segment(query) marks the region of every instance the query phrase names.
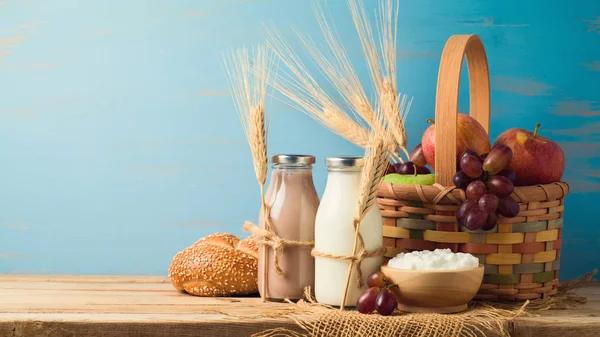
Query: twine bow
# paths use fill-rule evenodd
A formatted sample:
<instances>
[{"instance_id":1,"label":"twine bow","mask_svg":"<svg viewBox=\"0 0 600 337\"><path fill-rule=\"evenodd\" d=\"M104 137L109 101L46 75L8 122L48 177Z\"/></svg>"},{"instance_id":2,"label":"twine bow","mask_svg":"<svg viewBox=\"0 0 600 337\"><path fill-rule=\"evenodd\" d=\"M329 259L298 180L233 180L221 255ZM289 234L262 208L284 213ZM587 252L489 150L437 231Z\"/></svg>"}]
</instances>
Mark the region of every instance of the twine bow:
<instances>
[{"instance_id":1,"label":"twine bow","mask_svg":"<svg viewBox=\"0 0 600 337\"><path fill-rule=\"evenodd\" d=\"M359 231L359 220L354 218L353 225L354 229L357 233L359 248L354 257L354 262L356 266L356 271L358 286L360 289L363 285L362 275L361 264L364 258L379 256L383 256L386 250L384 246L374 251L368 251L365 246L363 238Z\"/></svg>"},{"instance_id":2,"label":"twine bow","mask_svg":"<svg viewBox=\"0 0 600 337\"><path fill-rule=\"evenodd\" d=\"M284 273L279 264L279 258L286 246L313 246L315 241L298 241L285 239L278 236L271 230L262 229L250 222L246 221L243 226L243 230L250 233L255 237L254 240L258 245L267 246L272 248L274 253L274 263L275 269L278 275L282 276Z\"/></svg>"}]
</instances>

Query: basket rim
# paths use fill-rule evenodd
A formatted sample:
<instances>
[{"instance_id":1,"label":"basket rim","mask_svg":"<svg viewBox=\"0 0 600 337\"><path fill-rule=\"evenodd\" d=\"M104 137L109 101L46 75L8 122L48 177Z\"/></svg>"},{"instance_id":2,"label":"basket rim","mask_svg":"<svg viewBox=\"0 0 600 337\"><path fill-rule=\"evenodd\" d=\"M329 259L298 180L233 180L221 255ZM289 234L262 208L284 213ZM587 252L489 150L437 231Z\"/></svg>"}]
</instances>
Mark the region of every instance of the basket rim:
<instances>
[{"instance_id":1,"label":"basket rim","mask_svg":"<svg viewBox=\"0 0 600 337\"><path fill-rule=\"evenodd\" d=\"M401 200L415 201L432 204L447 205L459 205L466 199L466 195L464 191L454 186L445 186L438 184L434 184L430 186L424 186L416 184L396 184L389 182L380 182L377 194L378 198ZM543 184L528 186L516 186L511 196L517 203L539 202L562 199L569 194L569 187L568 183L563 181L547 184Z\"/></svg>"}]
</instances>

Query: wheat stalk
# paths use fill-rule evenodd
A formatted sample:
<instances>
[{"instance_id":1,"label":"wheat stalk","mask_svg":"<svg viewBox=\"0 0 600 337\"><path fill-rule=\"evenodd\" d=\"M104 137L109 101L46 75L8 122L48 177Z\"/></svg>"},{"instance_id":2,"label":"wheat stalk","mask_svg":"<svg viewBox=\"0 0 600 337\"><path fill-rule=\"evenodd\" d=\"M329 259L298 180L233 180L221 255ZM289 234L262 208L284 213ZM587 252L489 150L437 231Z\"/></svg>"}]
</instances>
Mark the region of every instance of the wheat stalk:
<instances>
[{"instance_id":1,"label":"wheat stalk","mask_svg":"<svg viewBox=\"0 0 600 337\"><path fill-rule=\"evenodd\" d=\"M381 62L374 34L361 0L348 0L349 5L365 56L373 84L375 88L377 100L374 104L370 102L344 47L333 25L329 24L321 6L315 6L315 14L322 34L326 43L325 48L318 46L309 36L295 31L301 45L324 76L337 92L351 112L352 116L346 113L343 107L325 92L287 41L274 29L267 29L267 38L275 53L288 70L277 78L273 87L289 99L285 103L306 114L335 133L364 149L369 142L368 133L380 127L390 129L396 142L389 144L388 155L394 161L403 159L396 154L399 147L408 158L406 147L406 132L404 124L411 102L406 95L400 95L397 90L396 73L396 44L398 8L393 6L393 0L382 0L377 21L379 42L382 58ZM374 105L378 106L384 117L383 122L376 116ZM359 120L365 121L365 127Z\"/></svg>"},{"instance_id":2,"label":"wheat stalk","mask_svg":"<svg viewBox=\"0 0 600 337\"><path fill-rule=\"evenodd\" d=\"M349 116L339 104L322 88L294 50L275 28L267 29L267 41L282 64L286 67L288 71L281 71L270 84L288 99L285 103L307 115L336 134L363 148L367 145L369 131Z\"/></svg>"},{"instance_id":3,"label":"wheat stalk","mask_svg":"<svg viewBox=\"0 0 600 337\"><path fill-rule=\"evenodd\" d=\"M317 3L314 8L315 15L317 19L321 32L326 42L327 48L320 48L307 36L296 31L299 40L309 55L329 81L338 92L348 107L352 109L355 115L365 121L368 126L372 128L375 127L376 118L375 113L353 66L340 39L334 26L328 23L323 10Z\"/></svg>"},{"instance_id":4,"label":"wheat stalk","mask_svg":"<svg viewBox=\"0 0 600 337\"><path fill-rule=\"evenodd\" d=\"M376 129L371 135L368 148L366 152L361 179L357 204L358 215L357 216L358 221L362 221L365 215L375 203L379 184L384 175L388 165L386 154L389 148L389 144L393 142L393 136L390 130L382 128L383 129Z\"/></svg>"},{"instance_id":5,"label":"wheat stalk","mask_svg":"<svg viewBox=\"0 0 600 337\"><path fill-rule=\"evenodd\" d=\"M360 230L361 222L364 218L369 210L374 206L377 196L378 188L388 166L387 155L390 143L393 143L393 136L389 129L383 127L374 129L371 133L368 146L365 152L364 163L360 182L359 193L357 201L357 215L354 221L354 229L355 233L354 238L352 256L356 256L359 244L361 250L365 249L363 239ZM349 266L343 295L340 307L342 311L345 305L350 279L352 275L352 270L355 263L360 263L352 260ZM383 124L383 113L376 114L378 123Z\"/></svg>"},{"instance_id":6,"label":"wheat stalk","mask_svg":"<svg viewBox=\"0 0 600 337\"><path fill-rule=\"evenodd\" d=\"M268 218L268 209L265 201L264 188L266 180L268 162L267 153L268 117L265 109L267 88L273 63L273 58L268 47L260 45L255 47L250 51L242 47L223 56L225 67L232 92L235 107L251 151L256 178L260 186L261 204L263 214L264 228L270 230ZM261 294L263 301L266 301L267 268L264 266L263 288ZM267 257L267 250L263 248L262 257L262 263L266 263Z\"/></svg>"},{"instance_id":7,"label":"wheat stalk","mask_svg":"<svg viewBox=\"0 0 600 337\"><path fill-rule=\"evenodd\" d=\"M358 34L369 70L373 83L377 92L381 92L381 86L383 82L382 71L372 29L362 0L348 0L348 3L354 24ZM388 0L380 0L383 1L390 1Z\"/></svg>"},{"instance_id":8,"label":"wheat stalk","mask_svg":"<svg viewBox=\"0 0 600 337\"><path fill-rule=\"evenodd\" d=\"M325 108L323 115L324 122L329 125L341 135L351 142L363 148L368 147L369 131L357 124L348 117L333 110Z\"/></svg>"},{"instance_id":9,"label":"wheat stalk","mask_svg":"<svg viewBox=\"0 0 600 337\"><path fill-rule=\"evenodd\" d=\"M267 86L270 76L270 70L272 66L272 58L269 49L265 46L259 45L249 50L244 47L224 55L224 63L232 93L236 110L251 150L256 178L261 186L265 184L268 164L267 153L268 117L265 109Z\"/></svg>"},{"instance_id":10,"label":"wheat stalk","mask_svg":"<svg viewBox=\"0 0 600 337\"><path fill-rule=\"evenodd\" d=\"M381 63L375 38L362 0L348 0L350 11L361 43L372 81L378 96L380 106L388 126L391 130L397 146L408 156L406 148L407 137L404 122L407 116L412 100L408 101L407 96L399 93L397 88L396 49L397 26L398 20L398 0L381 0L376 22L382 58Z\"/></svg>"}]
</instances>

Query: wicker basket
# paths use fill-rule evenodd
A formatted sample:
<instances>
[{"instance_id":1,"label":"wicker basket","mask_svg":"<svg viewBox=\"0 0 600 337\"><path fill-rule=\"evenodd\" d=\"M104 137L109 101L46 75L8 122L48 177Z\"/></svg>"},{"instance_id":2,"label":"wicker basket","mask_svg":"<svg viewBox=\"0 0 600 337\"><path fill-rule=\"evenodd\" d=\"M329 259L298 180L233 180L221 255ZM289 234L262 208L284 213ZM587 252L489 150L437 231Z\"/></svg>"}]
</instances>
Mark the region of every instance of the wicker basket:
<instances>
[{"instance_id":1,"label":"wicker basket","mask_svg":"<svg viewBox=\"0 0 600 337\"><path fill-rule=\"evenodd\" d=\"M470 232L458 226L455 214L465 197L465 192L454 187L452 178L456 170L456 145L458 96L463 58L466 54L469 73L471 116L478 120L485 129L489 131L490 92L488 68L485 50L479 37L475 35L455 35L448 40L442 54L438 78L436 104L436 182L433 186L405 185L383 183L379 186L378 201L384 221L383 233L387 260L401 252L446 248L475 255L485 267L485 276L476 299L483 299L495 301L516 301L541 298L553 295L557 293L564 197L568 194L569 186L563 182L545 185L516 187L512 196L520 204L520 213L514 218L499 218L499 223L493 230L485 232Z\"/></svg>"}]
</instances>

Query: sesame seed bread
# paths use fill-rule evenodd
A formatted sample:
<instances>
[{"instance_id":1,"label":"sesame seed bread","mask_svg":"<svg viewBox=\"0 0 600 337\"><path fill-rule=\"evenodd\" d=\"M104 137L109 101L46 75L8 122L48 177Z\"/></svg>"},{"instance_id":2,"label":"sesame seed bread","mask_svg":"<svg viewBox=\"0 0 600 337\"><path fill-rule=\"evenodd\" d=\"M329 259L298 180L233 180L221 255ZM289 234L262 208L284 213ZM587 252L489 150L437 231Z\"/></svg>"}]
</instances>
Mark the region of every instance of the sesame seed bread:
<instances>
[{"instance_id":1,"label":"sesame seed bread","mask_svg":"<svg viewBox=\"0 0 600 337\"><path fill-rule=\"evenodd\" d=\"M197 296L227 296L252 294L258 291L257 285L258 249L254 241L249 238L242 240L232 234L224 233L214 233L199 240L191 246L176 254L171 263L169 270L169 276L171 283L176 289Z\"/></svg>"}]
</instances>

